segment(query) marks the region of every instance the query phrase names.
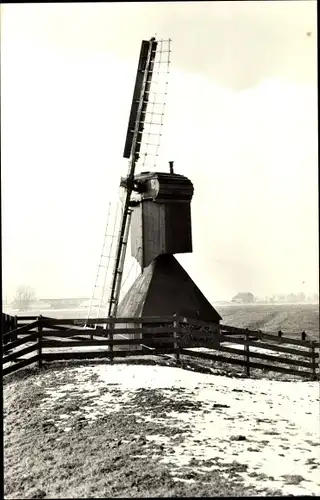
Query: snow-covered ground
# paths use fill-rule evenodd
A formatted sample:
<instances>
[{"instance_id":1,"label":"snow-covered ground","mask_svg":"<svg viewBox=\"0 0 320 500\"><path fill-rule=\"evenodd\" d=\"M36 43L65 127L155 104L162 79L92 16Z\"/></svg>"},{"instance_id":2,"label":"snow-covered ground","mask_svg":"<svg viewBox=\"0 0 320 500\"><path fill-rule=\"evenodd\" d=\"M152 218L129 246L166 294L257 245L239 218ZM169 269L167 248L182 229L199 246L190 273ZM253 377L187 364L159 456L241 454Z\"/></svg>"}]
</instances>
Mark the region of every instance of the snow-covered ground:
<instances>
[{"instance_id":1,"label":"snow-covered ground","mask_svg":"<svg viewBox=\"0 0 320 500\"><path fill-rule=\"evenodd\" d=\"M192 459L211 460L210 468L197 464L192 467L199 472L217 468L213 460L229 463L235 460L247 466L246 471L241 473L247 485L281 490L284 495L315 495L320 493L320 436L319 413L319 382L285 382L266 380L235 379L228 377L203 374L172 367L117 364L112 365L101 364L92 366L65 368L64 373L68 372L68 379L74 378L74 383L62 384L56 388L50 387L50 372L44 373L37 383L42 385L48 383L47 397L41 403L43 409L48 409L60 398L69 399L80 393L88 396L88 403L78 411L90 421L96 420L107 414L130 406L130 401L140 388L160 390L164 397L170 396L172 389L179 390L177 398L183 402L186 398L201 403L201 409L167 413L158 419L184 430L180 443L174 443L174 452L163 456L162 461L175 464L182 470ZM70 415L62 414L56 425L67 432L71 430L69 419ZM146 439L166 444L170 437L150 434ZM148 421L147 407L141 407L138 413L141 420ZM109 385L119 390L111 395L105 390ZM290 476L302 477L293 485ZM258 475L265 474L263 481Z\"/></svg>"}]
</instances>

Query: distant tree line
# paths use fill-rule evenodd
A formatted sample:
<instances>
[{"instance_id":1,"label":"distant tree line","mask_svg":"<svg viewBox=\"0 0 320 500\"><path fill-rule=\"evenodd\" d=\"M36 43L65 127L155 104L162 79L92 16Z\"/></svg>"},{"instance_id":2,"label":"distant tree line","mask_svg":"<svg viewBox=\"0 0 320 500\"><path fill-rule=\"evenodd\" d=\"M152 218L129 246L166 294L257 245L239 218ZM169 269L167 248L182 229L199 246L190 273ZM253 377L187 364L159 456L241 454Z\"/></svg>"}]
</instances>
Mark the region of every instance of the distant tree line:
<instances>
[{"instance_id":1,"label":"distant tree line","mask_svg":"<svg viewBox=\"0 0 320 500\"><path fill-rule=\"evenodd\" d=\"M315 302L319 302L319 295L320 294L316 293L309 295L307 295L303 292L297 292L299 293L281 294L273 295L269 297L266 297L266 301L272 303L278 302L283 303L302 303Z\"/></svg>"},{"instance_id":2,"label":"distant tree line","mask_svg":"<svg viewBox=\"0 0 320 500\"><path fill-rule=\"evenodd\" d=\"M232 299L232 303L246 304L261 303L308 303L312 302L319 303L319 294L315 293L307 296L304 292L293 293L287 294L275 294L271 296L267 296L263 298L256 297L250 292L238 292Z\"/></svg>"},{"instance_id":3,"label":"distant tree line","mask_svg":"<svg viewBox=\"0 0 320 500\"><path fill-rule=\"evenodd\" d=\"M19 310L20 311L26 311L29 307L32 301L34 301L36 298L35 290L32 288L28 286L24 285L20 285L16 290L16 292L12 303L12 307Z\"/></svg>"}]
</instances>

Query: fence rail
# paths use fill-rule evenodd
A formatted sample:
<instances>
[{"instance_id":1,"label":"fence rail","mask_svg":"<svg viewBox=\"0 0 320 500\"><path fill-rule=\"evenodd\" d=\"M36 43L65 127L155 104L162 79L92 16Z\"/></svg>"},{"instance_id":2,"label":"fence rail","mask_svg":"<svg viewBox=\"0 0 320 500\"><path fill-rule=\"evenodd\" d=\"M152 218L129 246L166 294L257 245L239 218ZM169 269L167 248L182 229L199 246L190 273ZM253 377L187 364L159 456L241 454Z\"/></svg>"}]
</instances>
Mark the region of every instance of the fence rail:
<instances>
[{"instance_id":1,"label":"fence rail","mask_svg":"<svg viewBox=\"0 0 320 500\"><path fill-rule=\"evenodd\" d=\"M29 316L20 317L14 324L16 328L10 331L2 332L3 352L2 363L4 376L36 362L40 368L43 362L59 360L104 358L112 360L119 357L151 354L158 355L175 355L177 360L182 356L190 356L244 367L246 375L250 377L250 369L254 368L301 376L305 378L316 379L319 374L319 342L296 339L225 325L214 324L200 320L173 315L175 316L130 318L103 318L94 322L99 325L105 325L105 329L92 329L79 327L85 323L86 319L63 319ZM63 349L78 348L88 347L86 351L63 352ZM228 343L234 344L240 348L227 345ZM55 349L59 352L49 352ZM36 351L37 355L31 355ZM267 352L256 352L261 350Z\"/></svg>"},{"instance_id":2,"label":"fence rail","mask_svg":"<svg viewBox=\"0 0 320 500\"><path fill-rule=\"evenodd\" d=\"M250 337L256 337L260 340L264 339L271 340L282 343L289 343L293 345L305 346L309 346L311 341L288 337L283 337L282 331L275 333L265 333L260 330L253 330L243 329L236 327L224 325L219 325L222 332L228 335L233 333L236 334L249 334ZM305 332L293 334L296 338L300 335L305 334ZM315 342L315 347L320 347L320 342Z\"/></svg>"},{"instance_id":3,"label":"fence rail","mask_svg":"<svg viewBox=\"0 0 320 500\"><path fill-rule=\"evenodd\" d=\"M148 317L137 317L115 318L100 318L89 320L86 318L75 318L67 319L45 318L46 324L51 325L80 325L89 324L102 325L107 324L111 325L120 324L126 324L157 323L172 324L173 320L172 316L152 316Z\"/></svg>"},{"instance_id":4,"label":"fence rail","mask_svg":"<svg viewBox=\"0 0 320 500\"><path fill-rule=\"evenodd\" d=\"M275 361L278 363L289 364L297 366L306 367L310 367L313 361L306 362L298 360L291 359L288 362L288 358L281 357L277 357L270 355L251 351L249 354L250 358L258 358L264 360ZM237 355L242 356L244 355L244 351L224 346L220 346L219 351Z\"/></svg>"},{"instance_id":5,"label":"fence rail","mask_svg":"<svg viewBox=\"0 0 320 500\"><path fill-rule=\"evenodd\" d=\"M209 360L222 362L231 364L236 365L247 367L247 361L243 360L235 359L209 353L190 351L191 350L182 349L180 352L185 355L190 356L201 358ZM293 375L298 375L310 379L314 379L313 375L308 371L295 370L282 367L276 367L260 363L250 362L250 367L260 369L267 369L271 371ZM310 363L310 368L314 368L311 365Z\"/></svg>"},{"instance_id":6,"label":"fence rail","mask_svg":"<svg viewBox=\"0 0 320 500\"><path fill-rule=\"evenodd\" d=\"M260 349L265 349L277 352L279 352L301 356L311 357L311 354L309 352L282 346L283 345L278 345L251 340L234 338L228 338L228 342L241 345L262 348ZM304 347L306 346L301 346Z\"/></svg>"}]
</instances>

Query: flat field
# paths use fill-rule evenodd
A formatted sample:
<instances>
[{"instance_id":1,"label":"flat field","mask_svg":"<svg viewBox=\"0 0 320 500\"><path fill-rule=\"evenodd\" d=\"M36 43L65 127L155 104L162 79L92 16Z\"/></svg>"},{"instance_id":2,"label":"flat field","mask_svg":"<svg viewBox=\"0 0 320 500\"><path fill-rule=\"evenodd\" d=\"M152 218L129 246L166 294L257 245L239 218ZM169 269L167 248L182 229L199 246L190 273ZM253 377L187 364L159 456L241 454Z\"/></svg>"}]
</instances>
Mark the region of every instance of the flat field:
<instances>
[{"instance_id":1,"label":"flat field","mask_svg":"<svg viewBox=\"0 0 320 500\"><path fill-rule=\"evenodd\" d=\"M222 317L222 324L253 329L260 329L267 333L272 332L276 333L280 330L284 333L299 337L302 331L307 332L307 338L311 338L317 340L319 339L319 304L287 304L261 305L255 304L253 305L236 305L216 306L217 310Z\"/></svg>"},{"instance_id":2,"label":"flat field","mask_svg":"<svg viewBox=\"0 0 320 500\"><path fill-rule=\"evenodd\" d=\"M299 336L304 329L308 335L319 338L319 304L273 304L263 305L258 304L250 305L236 305L215 305L215 307L222 317L222 324L261 330L267 332L273 332L277 333L280 329L286 333L292 333ZM86 307L74 309L61 309L31 310L21 313L14 311L6 311L10 314L27 315L34 316L40 314L50 317L63 318L86 318L88 311Z\"/></svg>"}]
</instances>

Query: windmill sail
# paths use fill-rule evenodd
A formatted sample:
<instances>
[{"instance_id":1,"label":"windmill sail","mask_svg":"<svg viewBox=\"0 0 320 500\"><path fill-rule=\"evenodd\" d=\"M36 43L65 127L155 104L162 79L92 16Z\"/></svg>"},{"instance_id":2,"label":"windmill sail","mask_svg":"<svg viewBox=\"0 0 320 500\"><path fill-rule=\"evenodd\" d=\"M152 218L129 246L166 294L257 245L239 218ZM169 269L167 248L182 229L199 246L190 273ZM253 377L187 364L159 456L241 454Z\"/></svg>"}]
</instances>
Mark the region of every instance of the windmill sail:
<instances>
[{"instance_id":1,"label":"windmill sail","mask_svg":"<svg viewBox=\"0 0 320 500\"><path fill-rule=\"evenodd\" d=\"M118 239L117 251L110 294L108 316L116 316L117 311L129 231L133 204L132 195L135 191L134 180L136 165L141 164L145 167L148 159L155 165L159 149L167 84L170 59L170 40L157 42L153 37L149 42L143 41L141 48L134 92L124 151L124 156L130 158L127 178L121 183L125 190L125 195L122 218Z\"/></svg>"},{"instance_id":2,"label":"windmill sail","mask_svg":"<svg viewBox=\"0 0 320 500\"><path fill-rule=\"evenodd\" d=\"M143 89L144 77L148 61L148 53L150 45L150 41L142 41L138 66L130 114L123 156L129 159L131 155L132 148L135 129L135 125L137 120L140 98ZM147 76L146 91L152 80L152 64L155 58L157 43L156 41L151 41L151 47L150 64L149 66L150 70ZM137 143L140 144L145 114L142 114L139 121L139 137L140 141ZM137 144L136 152L139 153L139 147ZM145 98L146 104L148 97L146 93Z\"/></svg>"},{"instance_id":3,"label":"windmill sail","mask_svg":"<svg viewBox=\"0 0 320 500\"><path fill-rule=\"evenodd\" d=\"M152 38L148 41L142 40L131 108L129 118L123 156L129 160L129 165L127 177L121 180L122 191L121 210L116 211L114 204L108 216L108 222L99 266L96 278L93 297L91 301L87 322L91 319L107 316L116 316L120 293L122 287L123 275L132 211L134 200L137 195L134 184L134 176L136 167L143 169L155 167L158 156L162 129L170 63L171 40L156 40Z\"/></svg>"}]
</instances>

